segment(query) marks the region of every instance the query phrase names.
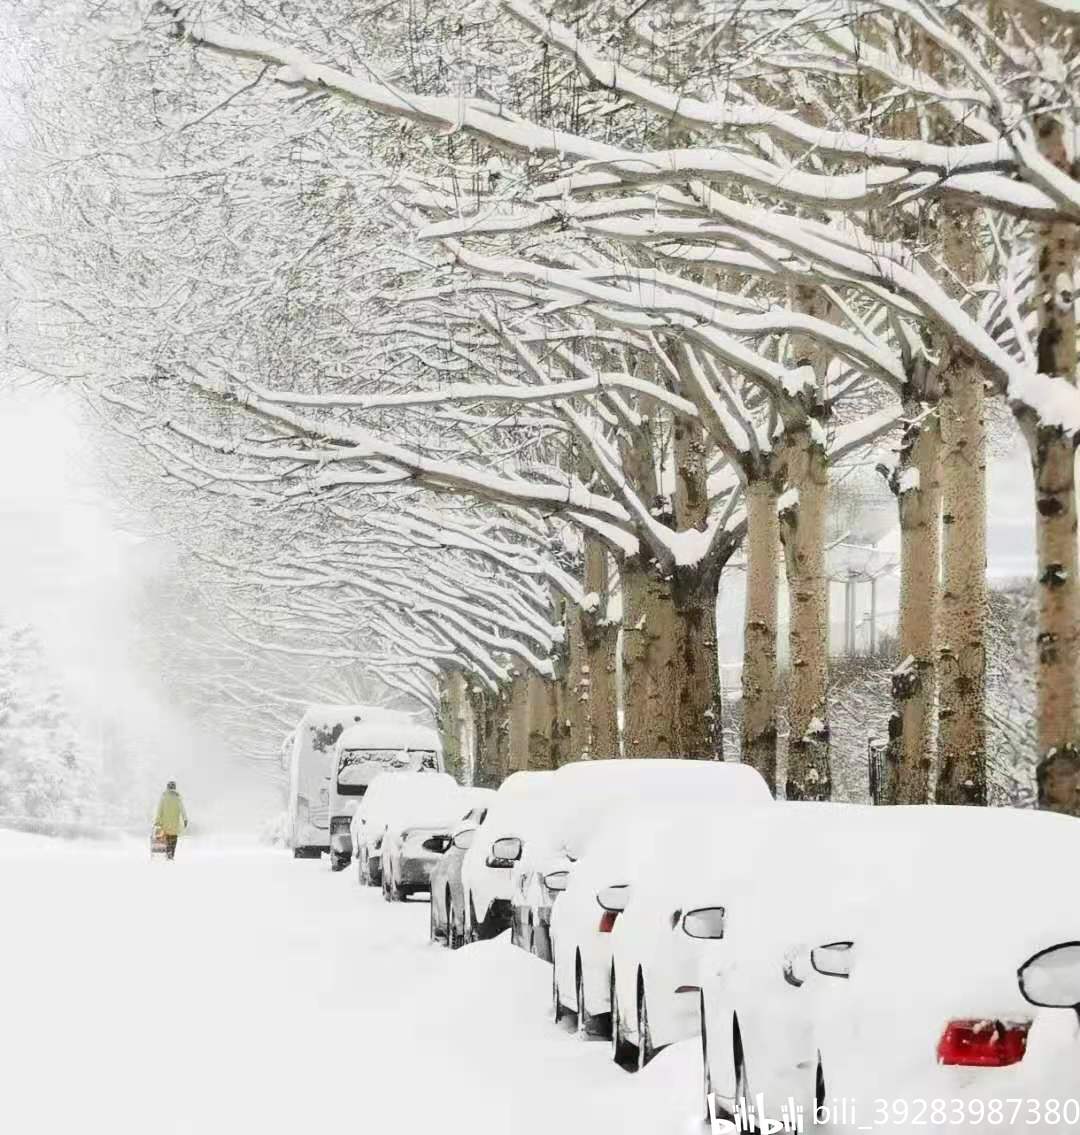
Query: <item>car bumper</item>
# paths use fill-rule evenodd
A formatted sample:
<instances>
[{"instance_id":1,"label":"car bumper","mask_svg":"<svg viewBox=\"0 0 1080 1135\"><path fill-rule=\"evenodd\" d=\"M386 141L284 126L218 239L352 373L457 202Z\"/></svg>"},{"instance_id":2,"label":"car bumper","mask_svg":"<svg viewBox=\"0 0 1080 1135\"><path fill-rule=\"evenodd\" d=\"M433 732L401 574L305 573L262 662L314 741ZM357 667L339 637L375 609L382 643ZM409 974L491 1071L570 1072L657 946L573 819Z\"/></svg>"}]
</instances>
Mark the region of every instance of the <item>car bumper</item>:
<instances>
[{"instance_id":1,"label":"car bumper","mask_svg":"<svg viewBox=\"0 0 1080 1135\"><path fill-rule=\"evenodd\" d=\"M399 882L404 885L430 888L431 875L438 861L436 856L428 853L417 855L402 855L398 861L398 870Z\"/></svg>"}]
</instances>

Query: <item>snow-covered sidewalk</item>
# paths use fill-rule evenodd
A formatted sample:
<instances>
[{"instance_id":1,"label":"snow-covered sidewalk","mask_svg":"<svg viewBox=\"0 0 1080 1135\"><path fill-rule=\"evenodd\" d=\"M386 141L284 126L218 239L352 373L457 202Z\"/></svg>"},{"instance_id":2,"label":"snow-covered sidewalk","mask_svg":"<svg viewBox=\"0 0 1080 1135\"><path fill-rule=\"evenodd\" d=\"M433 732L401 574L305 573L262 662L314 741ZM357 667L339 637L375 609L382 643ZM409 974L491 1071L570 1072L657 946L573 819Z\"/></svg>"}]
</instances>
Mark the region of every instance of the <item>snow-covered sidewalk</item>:
<instances>
[{"instance_id":1,"label":"snow-covered sidewalk","mask_svg":"<svg viewBox=\"0 0 1080 1135\"><path fill-rule=\"evenodd\" d=\"M427 943L428 904L419 901L387 906L374 890L361 891L353 877L276 852L182 842L176 863L150 862L145 847L62 842L0 832L0 1070L5 1128L23 1135L151 1135L301 1135L324 1131L506 1135L540 1132L570 1135L616 1130L631 1135L700 1135L705 1126L695 1118L700 1060L690 1044L663 1053L642 1076L631 1076L611 1064L604 1042L581 1042L549 1019L550 968L500 940L451 953Z\"/></svg>"}]
</instances>

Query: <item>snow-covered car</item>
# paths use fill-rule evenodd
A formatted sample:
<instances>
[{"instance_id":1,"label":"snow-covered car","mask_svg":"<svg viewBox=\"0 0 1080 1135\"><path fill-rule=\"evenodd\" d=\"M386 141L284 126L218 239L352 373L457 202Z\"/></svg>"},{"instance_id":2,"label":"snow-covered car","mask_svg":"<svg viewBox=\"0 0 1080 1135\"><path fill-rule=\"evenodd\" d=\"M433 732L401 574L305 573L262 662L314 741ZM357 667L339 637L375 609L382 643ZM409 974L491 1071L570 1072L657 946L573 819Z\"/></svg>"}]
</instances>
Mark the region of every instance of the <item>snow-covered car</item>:
<instances>
[{"instance_id":1,"label":"snow-covered car","mask_svg":"<svg viewBox=\"0 0 1080 1135\"><path fill-rule=\"evenodd\" d=\"M616 918L599 905L598 895L610 888L626 888L652 853L653 843L636 824L624 824L617 821L603 829L582 857L565 871L556 865L547 880L548 888L562 886L564 890L551 912L550 933L553 967L552 999L554 1020L559 1021L567 1010L576 1014L578 1033L603 1036L610 1028L611 931Z\"/></svg>"},{"instance_id":2,"label":"snow-covered car","mask_svg":"<svg viewBox=\"0 0 1080 1135\"><path fill-rule=\"evenodd\" d=\"M611 934L621 913L614 906L627 907L640 874L648 869L682 838L682 833L706 833L714 839L718 808L706 799L666 799L661 806L636 804L611 814L586 843L578 860L565 869L555 861L546 880L547 887L563 887L563 892L552 908L550 928L553 966L553 1007L556 1021L568 1010L575 1014L579 1033L610 1037L613 943ZM735 815L745 816L748 809L763 806L760 800L735 807ZM624 1042L619 1057L630 1054ZM765 806L774 807L770 798L766 797ZM601 898L612 908L601 906Z\"/></svg>"},{"instance_id":3,"label":"snow-covered car","mask_svg":"<svg viewBox=\"0 0 1080 1135\"><path fill-rule=\"evenodd\" d=\"M702 1024L705 1108L749 1118L760 1100L769 1124L780 1123L796 1109L830 1123L833 1131L918 1129L920 1104L931 1130L954 1124L967 1132L1050 1130L1030 1110L996 1113L1003 1101L1066 1101L1080 1094L1080 938L1080 905L1062 899L1058 869L1080 857L1080 826L1073 818L1021 810L936 807L866 808L835 805L824 823L821 809L785 820L781 834L747 831L741 845L759 866L728 890L715 882L695 899L708 914L680 916L680 932L703 934L718 948L700 965L698 1017Z\"/></svg>"},{"instance_id":4,"label":"snow-covered car","mask_svg":"<svg viewBox=\"0 0 1080 1135\"><path fill-rule=\"evenodd\" d=\"M464 942L465 922L465 905L461 874L461 868L465 852L471 844L475 832L486 816L490 801L496 793L493 789L473 788L467 790L472 800L477 801L450 831L445 849L432 870L430 884L430 937L432 941L441 941L451 948L456 948Z\"/></svg>"},{"instance_id":5,"label":"snow-covered car","mask_svg":"<svg viewBox=\"0 0 1080 1135\"><path fill-rule=\"evenodd\" d=\"M429 779L441 785L435 792L447 792L446 783L458 787L452 777L444 773L407 771L403 772L384 772L375 777L366 788L365 794L352 819L350 831L354 846L358 880L362 885L383 886L383 845L390 820L401 801L408 796L419 779Z\"/></svg>"},{"instance_id":6,"label":"snow-covered car","mask_svg":"<svg viewBox=\"0 0 1080 1135\"><path fill-rule=\"evenodd\" d=\"M386 772L419 771L439 773L444 771L441 742L437 731L401 713L376 707L359 707L362 711L356 723L342 730L331 752L329 774L330 855L332 870L345 869L353 857L355 848L353 820L368 787L376 777Z\"/></svg>"},{"instance_id":7,"label":"snow-covered car","mask_svg":"<svg viewBox=\"0 0 1080 1135\"><path fill-rule=\"evenodd\" d=\"M444 850L450 831L468 800L464 789L448 774L410 772L386 775L387 788L380 794L379 806L374 817L368 812L368 821L384 825L380 848L382 892L387 901L399 901L412 894L428 890L431 870Z\"/></svg>"},{"instance_id":8,"label":"snow-covered car","mask_svg":"<svg viewBox=\"0 0 1080 1135\"><path fill-rule=\"evenodd\" d=\"M575 861L583 856L595 835L625 811L648 807L647 815L636 817L649 830L649 816L661 823L666 812L693 801L705 800L724 811L773 802L766 781L751 766L733 762L656 758L572 762L559 767L531 816L529 838L523 841L522 854L511 870L514 942L550 962L550 916L560 890L548 886L549 877L561 889Z\"/></svg>"},{"instance_id":9,"label":"snow-covered car","mask_svg":"<svg viewBox=\"0 0 1080 1135\"><path fill-rule=\"evenodd\" d=\"M622 1065L643 1067L661 1047L697 1035L700 1026L697 1000L686 993L696 991L703 961L719 944L698 933L684 930L683 919L689 912L708 920L716 880L749 887L756 884L757 861L744 851L748 832L763 836L784 829L786 818L793 809L812 810L840 805L786 804L771 801L751 806L698 811L689 803L673 812L673 822L657 824L650 833L651 853L632 862L633 878L613 878L594 895L609 942L611 962L607 977L608 997L593 998L595 1007L609 1010L613 1058Z\"/></svg>"},{"instance_id":10,"label":"snow-covered car","mask_svg":"<svg viewBox=\"0 0 1080 1135\"><path fill-rule=\"evenodd\" d=\"M532 815L537 811L547 786L555 774L547 771L518 771L508 776L498 788L484 820L464 855L461 868L466 941L491 938L509 928L511 921L511 869L522 853L523 835L531 826Z\"/></svg>"}]
</instances>

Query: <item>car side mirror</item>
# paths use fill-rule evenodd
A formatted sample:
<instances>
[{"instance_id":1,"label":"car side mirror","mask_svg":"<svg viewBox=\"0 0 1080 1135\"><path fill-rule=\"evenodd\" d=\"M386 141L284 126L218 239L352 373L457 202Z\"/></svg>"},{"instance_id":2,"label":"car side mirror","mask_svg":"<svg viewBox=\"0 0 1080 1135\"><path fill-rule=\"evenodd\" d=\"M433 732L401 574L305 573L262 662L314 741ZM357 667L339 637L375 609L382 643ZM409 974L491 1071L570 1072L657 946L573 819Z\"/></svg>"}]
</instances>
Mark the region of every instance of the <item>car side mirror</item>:
<instances>
[{"instance_id":1,"label":"car side mirror","mask_svg":"<svg viewBox=\"0 0 1080 1135\"><path fill-rule=\"evenodd\" d=\"M630 897L628 885L617 885L601 889L597 894L598 904L606 911L610 913L618 913L624 911Z\"/></svg>"},{"instance_id":2,"label":"car side mirror","mask_svg":"<svg viewBox=\"0 0 1080 1135\"><path fill-rule=\"evenodd\" d=\"M690 938L715 940L724 938L725 920L725 907L710 907L697 909L687 912L682 919L682 929Z\"/></svg>"},{"instance_id":3,"label":"car side mirror","mask_svg":"<svg viewBox=\"0 0 1080 1135\"><path fill-rule=\"evenodd\" d=\"M451 842L447 836L436 835L424 840L421 846L426 850L438 854L443 854L447 850Z\"/></svg>"},{"instance_id":4,"label":"car side mirror","mask_svg":"<svg viewBox=\"0 0 1080 1135\"><path fill-rule=\"evenodd\" d=\"M1021 993L1028 1002L1039 1007L1056 1008L1074 1008L1080 1015L1080 942L1070 942L1056 945L1038 953L1028 960L1018 971L1018 980Z\"/></svg>"},{"instance_id":5,"label":"car side mirror","mask_svg":"<svg viewBox=\"0 0 1080 1135\"><path fill-rule=\"evenodd\" d=\"M487 866L498 867L510 867L521 858L523 847L521 839L514 837L504 837L494 841L491 847L491 853L487 861Z\"/></svg>"},{"instance_id":6,"label":"car side mirror","mask_svg":"<svg viewBox=\"0 0 1080 1135\"><path fill-rule=\"evenodd\" d=\"M549 873L544 878L544 883L548 890L555 892L560 892L565 890L568 884L569 878L569 871L565 870L560 870Z\"/></svg>"},{"instance_id":7,"label":"car side mirror","mask_svg":"<svg viewBox=\"0 0 1080 1135\"><path fill-rule=\"evenodd\" d=\"M845 979L850 978L854 962L854 943L850 941L840 941L815 947L810 954L811 964L814 970L821 975Z\"/></svg>"},{"instance_id":8,"label":"car side mirror","mask_svg":"<svg viewBox=\"0 0 1080 1135\"><path fill-rule=\"evenodd\" d=\"M459 850L466 851L472 846L476 832L476 828L471 828L459 832L453 837L452 842L453 846Z\"/></svg>"}]
</instances>

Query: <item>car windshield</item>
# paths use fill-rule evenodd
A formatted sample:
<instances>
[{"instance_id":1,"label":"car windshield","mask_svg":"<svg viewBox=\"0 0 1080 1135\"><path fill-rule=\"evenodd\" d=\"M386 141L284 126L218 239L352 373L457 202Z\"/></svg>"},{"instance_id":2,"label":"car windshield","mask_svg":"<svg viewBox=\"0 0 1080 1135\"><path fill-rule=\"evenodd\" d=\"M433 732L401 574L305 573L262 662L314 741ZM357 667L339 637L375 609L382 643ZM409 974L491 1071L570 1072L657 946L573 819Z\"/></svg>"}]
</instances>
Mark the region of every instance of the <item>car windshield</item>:
<instances>
[{"instance_id":1,"label":"car windshield","mask_svg":"<svg viewBox=\"0 0 1080 1135\"><path fill-rule=\"evenodd\" d=\"M407 751L400 749L351 749L343 752L340 757L338 769L338 790L344 794L362 794L373 778L376 772L390 770L403 770L409 767L410 759Z\"/></svg>"},{"instance_id":2,"label":"car windshield","mask_svg":"<svg viewBox=\"0 0 1080 1135\"><path fill-rule=\"evenodd\" d=\"M344 750L339 759L337 779L339 793L345 794L361 794L380 771L439 771L436 749L366 748Z\"/></svg>"}]
</instances>

